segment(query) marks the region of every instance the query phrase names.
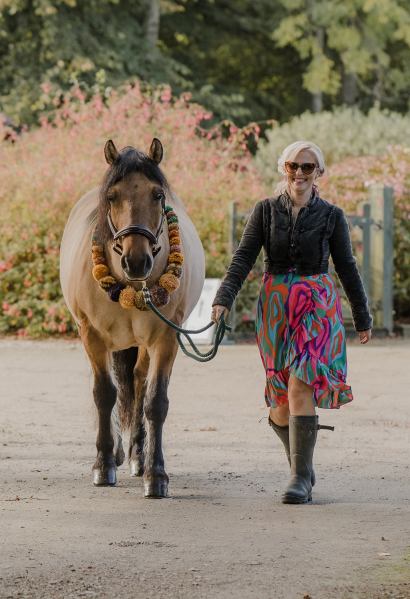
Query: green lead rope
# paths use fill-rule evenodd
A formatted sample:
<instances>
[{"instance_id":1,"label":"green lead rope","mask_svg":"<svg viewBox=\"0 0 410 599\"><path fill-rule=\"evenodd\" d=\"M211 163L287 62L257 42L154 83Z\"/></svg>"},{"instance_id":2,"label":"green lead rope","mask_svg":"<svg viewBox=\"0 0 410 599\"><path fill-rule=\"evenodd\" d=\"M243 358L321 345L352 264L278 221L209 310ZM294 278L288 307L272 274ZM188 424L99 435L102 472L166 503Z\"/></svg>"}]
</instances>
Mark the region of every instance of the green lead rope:
<instances>
[{"instance_id":1,"label":"green lead rope","mask_svg":"<svg viewBox=\"0 0 410 599\"><path fill-rule=\"evenodd\" d=\"M226 324L223 314L220 318L217 323L212 322L200 329L196 330L190 330L184 329L166 318L151 301L150 293L148 287L143 288L144 297L146 304L160 319L177 332L177 340L180 347L184 354L200 362L207 362L214 358L223 339L226 331L230 332L232 328ZM213 346L207 353L201 353L189 335L198 334L207 330L216 324L215 339ZM184 336L192 349L194 353L187 350L182 340Z\"/></svg>"}]
</instances>

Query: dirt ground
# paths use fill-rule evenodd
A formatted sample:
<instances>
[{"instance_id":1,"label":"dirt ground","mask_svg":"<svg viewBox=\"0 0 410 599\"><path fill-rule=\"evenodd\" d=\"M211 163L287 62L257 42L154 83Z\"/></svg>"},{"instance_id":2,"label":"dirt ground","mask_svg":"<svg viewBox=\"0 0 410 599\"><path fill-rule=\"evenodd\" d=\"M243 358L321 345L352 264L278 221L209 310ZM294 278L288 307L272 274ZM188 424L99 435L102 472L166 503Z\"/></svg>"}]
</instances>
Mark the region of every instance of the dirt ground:
<instances>
[{"instance_id":1,"label":"dirt ground","mask_svg":"<svg viewBox=\"0 0 410 599\"><path fill-rule=\"evenodd\" d=\"M119 470L117 488L94 488L91 483L91 468L95 455L95 418L91 395L92 381L82 348L78 342L28 342L0 340L1 471L0 530L0 598L169 598L346 599L410 598L410 341L376 341L365 347L353 343L348 346L349 378L356 400L339 411L320 411L321 423L335 425L335 431L320 431L315 457L318 480L312 506L284 506L279 499L288 477L287 464L281 446L268 427L263 399L264 375L256 345L222 347L216 359L205 366L178 355L170 387L170 409L164 432L166 466L170 477L170 498L161 500L144 499L141 479L129 478L126 463Z\"/></svg>"}]
</instances>

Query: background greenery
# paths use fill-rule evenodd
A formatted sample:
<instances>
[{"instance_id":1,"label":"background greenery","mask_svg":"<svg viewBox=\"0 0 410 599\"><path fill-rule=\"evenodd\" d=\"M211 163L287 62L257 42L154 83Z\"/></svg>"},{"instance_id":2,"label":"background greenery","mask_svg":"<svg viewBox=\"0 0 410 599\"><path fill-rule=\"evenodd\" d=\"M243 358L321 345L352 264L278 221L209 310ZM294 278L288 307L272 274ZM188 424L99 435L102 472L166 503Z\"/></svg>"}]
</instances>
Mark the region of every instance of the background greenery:
<instances>
[{"instance_id":1,"label":"background greenery","mask_svg":"<svg viewBox=\"0 0 410 599\"><path fill-rule=\"evenodd\" d=\"M154 134L163 140L166 151L164 168L175 190L185 201L205 246L208 276L222 276L230 259L227 216L231 200L237 200L242 211L250 210L255 201L272 193L278 155L285 145L299 138L312 139L323 148L330 169L320 185L323 196L352 212L358 210L372 181L395 187L395 319L410 320L410 93L410 6L406 0L176 0L0 0L0 164L0 332L29 336L75 333L72 322L62 299L58 278L59 241L70 208L81 195L101 180L105 166L102 154L103 142L111 136L120 146L130 144L146 150ZM238 300L238 324L251 329L260 279L257 264Z\"/></svg>"},{"instance_id":2,"label":"background greenery","mask_svg":"<svg viewBox=\"0 0 410 599\"><path fill-rule=\"evenodd\" d=\"M100 90L137 78L152 84L170 83L176 94L191 90L195 99L213 112L216 119L231 118L243 125L252 120L286 120L309 109L317 111L343 105L354 105L366 111L374 105L405 113L409 108L410 66L410 10L408 0L234 0L75 0L2 0L0 14L0 103L3 111L16 122L32 124L47 106L40 84L51 84L55 90L66 91L77 82L86 90Z\"/></svg>"}]
</instances>

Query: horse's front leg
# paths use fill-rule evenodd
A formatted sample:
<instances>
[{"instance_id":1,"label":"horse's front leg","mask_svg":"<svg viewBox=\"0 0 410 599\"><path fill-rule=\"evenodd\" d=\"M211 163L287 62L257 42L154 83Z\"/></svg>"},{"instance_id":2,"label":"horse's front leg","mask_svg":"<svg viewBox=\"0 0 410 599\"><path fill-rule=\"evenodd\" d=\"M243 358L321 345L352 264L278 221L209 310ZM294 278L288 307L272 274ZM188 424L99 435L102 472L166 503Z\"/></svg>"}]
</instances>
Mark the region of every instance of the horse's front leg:
<instances>
[{"instance_id":1,"label":"horse's front leg","mask_svg":"<svg viewBox=\"0 0 410 599\"><path fill-rule=\"evenodd\" d=\"M87 323L81 322L80 335L91 364L94 376L93 396L98 413L98 430L96 443L97 451L97 457L93 467L93 483L97 486L114 486L116 482L116 460L114 454L114 440L111 428L111 414L116 401L116 389L110 376L109 361L109 353L103 341L97 332Z\"/></svg>"},{"instance_id":2,"label":"horse's front leg","mask_svg":"<svg viewBox=\"0 0 410 599\"><path fill-rule=\"evenodd\" d=\"M149 348L150 361L147 391L144 403L144 412L146 420L146 437L144 449L144 491L145 497L166 497L168 492L168 476L165 471L164 461L162 449L162 435L163 425L167 415L169 402L167 394L168 385L177 350L177 344L174 331L167 332L161 338L160 342Z\"/></svg>"}]
</instances>

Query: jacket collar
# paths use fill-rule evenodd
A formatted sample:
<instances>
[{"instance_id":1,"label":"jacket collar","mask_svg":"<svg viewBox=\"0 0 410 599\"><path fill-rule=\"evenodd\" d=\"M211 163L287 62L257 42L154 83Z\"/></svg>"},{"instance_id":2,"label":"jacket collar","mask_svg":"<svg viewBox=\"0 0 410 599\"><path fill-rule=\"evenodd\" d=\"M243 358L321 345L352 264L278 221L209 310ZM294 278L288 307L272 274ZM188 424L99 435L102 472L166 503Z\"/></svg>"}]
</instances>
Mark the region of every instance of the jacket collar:
<instances>
[{"instance_id":1,"label":"jacket collar","mask_svg":"<svg viewBox=\"0 0 410 599\"><path fill-rule=\"evenodd\" d=\"M292 200L286 190L277 198L279 207L283 212L289 212L292 206ZM311 196L307 202L306 207L311 208L316 205L319 199L319 194L317 188L314 187Z\"/></svg>"}]
</instances>

